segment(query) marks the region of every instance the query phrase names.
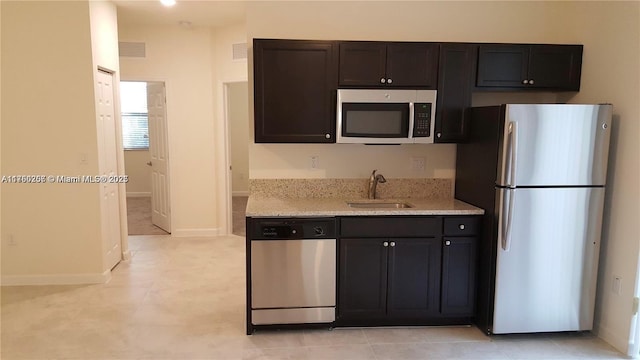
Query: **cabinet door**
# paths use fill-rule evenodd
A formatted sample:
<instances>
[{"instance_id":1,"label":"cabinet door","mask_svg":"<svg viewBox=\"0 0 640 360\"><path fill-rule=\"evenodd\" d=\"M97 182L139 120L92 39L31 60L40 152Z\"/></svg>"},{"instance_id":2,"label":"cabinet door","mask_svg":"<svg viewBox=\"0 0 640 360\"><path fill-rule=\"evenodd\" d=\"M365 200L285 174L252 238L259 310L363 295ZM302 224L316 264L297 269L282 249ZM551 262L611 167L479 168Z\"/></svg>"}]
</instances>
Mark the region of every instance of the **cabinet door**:
<instances>
[{"instance_id":1,"label":"cabinet door","mask_svg":"<svg viewBox=\"0 0 640 360\"><path fill-rule=\"evenodd\" d=\"M476 277L476 256L477 239L474 237L444 237L442 260L442 279L441 302L441 311L444 316L473 316L475 307Z\"/></svg>"},{"instance_id":2,"label":"cabinet door","mask_svg":"<svg viewBox=\"0 0 640 360\"><path fill-rule=\"evenodd\" d=\"M326 41L264 40L256 39L254 43L254 93L255 115L255 143L328 143L335 142L335 127L336 77L337 65L333 42Z\"/></svg>"},{"instance_id":3,"label":"cabinet door","mask_svg":"<svg viewBox=\"0 0 640 360\"><path fill-rule=\"evenodd\" d=\"M418 87L428 89L436 89L437 83L438 57L439 46L437 44L419 43L389 43L387 46L387 55L386 68L387 86L408 87Z\"/></svg>"},{"instance_id":4,"label":"cabinet door","mask_svg":"<svg viewBox=\"0 0 640 360\"><path fill-rule=\"evenodd\" d=\"M582 45L532 45L530 50L529 69L529 76L531 87L542 88L549 88L578 91L580 87L581 68L582 56Z\"/></svg>"},{"instance_id":5,"label":"cabinet door","mask_svg":"<svg viewBox=\"0 0 640 360\"><path fill-rule=\"evenodd\" d=\"M339 86L377 86L386 85L386 76L385 72L386 56L386 46L384 43L372 42L342 42L339 46Z\"/></svg>"},{"instance_id":6,"label":"cabinet door","mask_svg":"<svg viewBox=\"0 0 640 360\"><path fill-rule=\"evenodd\" d=\"M480 45L478 54L477 87L523 87L528 86L522 82L528 79L529 45L506 45Z\"/></svg>"},{"instance_id":7,"label":"cabinet door","mask_svg":"<svg viewBox=\"0 0 640 360\"><path fill-rule=\"evenodd\" d=\"M386 314L387 278L387 248L383 244L389 240L378 238L368 238L366 239L340 239L339 268L338 315L341 319L354 319L383 318Z\"/></svg>"},{"instance_id":8,"label":"cabinet door","mask_svg":"<svg viewBox=\"0 0 640 360\"><path fill-rule=\"evenodd\" d=\"M441 143L452 142L462 142L466 136L466 109L471 106L471 93L474 65L474 55L476 47L470 44L442 44L440 50L438 90L437 98L435 132L435 142Z\"/></svg>"},{"instance_id":9,"label":"cabinet door","mask_svg":"<svg viewBox=\"0 0 640 360\"><path fill-rule=\"evenodd\" d=\"M397 318L405 318L425 317L439 314L440 268L441 245L439 240L435 238L400 238L398 239L390 239L389 252L389 266L388 273L389 283L387 312L390 317Z\"/></svg>"}]
</instances>

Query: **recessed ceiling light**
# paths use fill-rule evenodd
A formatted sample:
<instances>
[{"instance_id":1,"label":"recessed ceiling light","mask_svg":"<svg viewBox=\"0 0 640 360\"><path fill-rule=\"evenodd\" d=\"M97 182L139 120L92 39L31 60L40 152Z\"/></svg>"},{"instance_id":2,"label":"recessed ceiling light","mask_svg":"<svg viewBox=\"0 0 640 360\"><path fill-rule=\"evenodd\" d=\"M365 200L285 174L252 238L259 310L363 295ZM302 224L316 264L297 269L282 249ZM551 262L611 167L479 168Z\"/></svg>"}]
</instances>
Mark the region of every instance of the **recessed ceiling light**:
<instances>
[{"instance_id":1,"label":"recessed ceiling light","mask_svg":"<svg viewBox=\"0 0 640 360\"><path fill-rule=\"evenodd\" d=\"M176 0L160 0L160 1L163 5L168 7L172 6L176 4Z\"/></svg>"}]
</instances>

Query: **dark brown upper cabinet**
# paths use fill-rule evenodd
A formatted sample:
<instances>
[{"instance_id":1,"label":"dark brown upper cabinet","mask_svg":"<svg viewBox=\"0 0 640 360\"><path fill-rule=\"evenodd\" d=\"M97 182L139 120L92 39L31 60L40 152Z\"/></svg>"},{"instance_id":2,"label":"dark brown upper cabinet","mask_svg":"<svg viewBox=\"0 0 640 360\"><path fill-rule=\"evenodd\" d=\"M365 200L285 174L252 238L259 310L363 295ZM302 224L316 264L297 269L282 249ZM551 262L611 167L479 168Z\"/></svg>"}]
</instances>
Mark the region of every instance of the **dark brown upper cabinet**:
<instances>
[{"instance_id":1,"label":"dark brown upper cabinet","mask_svg":"<svg viewBox=\"0 0 640 360\"><path fill-rule=\"evenodd\" d=\"M466 137L466 111L471 105L471 93L473 84L475 65L475 57L477 45L457 43L445 43L441 45L440 51L435 130L435 143L453 143L463 141Z\"/></svg>"},{"instance_id":2,"label":"dark brown upper cabinet","mask_svg":"<svg viewBox=\"0 0 640 360\"><path fill-rule=\"evenodd\" d=\"M476 84L477 88L505 89L533 89L555 91L579 91L580 85L583 45L528 45L506 44L479 45L478 56L477 80Z\"/></svg>"},{"instance_id":3,"label":"dark brown upper cabinet","mask_svg":"<svg viewBox=\"0 0 640 360\"><path fill-rule=\"evenodd\" d=\"M280 40L255 39L253 43L254 71L254 89L255 143L335 143L335 111L337 84L337 47L334 41Z\"/></svg>"},{"instance_id":4,"label":"dark brown upper cabinet","mask_svg":"<svg viewBox=\"0 0 640 360\"><path fill-rule=\"evenodd\" d=\"M339 59L339 86L344 87L398 87L435 89L437 84L437 77L439 45L431 43L416 43L396 42L392 43L378 42L340 42Z\"/></svg>"}]
</instances>

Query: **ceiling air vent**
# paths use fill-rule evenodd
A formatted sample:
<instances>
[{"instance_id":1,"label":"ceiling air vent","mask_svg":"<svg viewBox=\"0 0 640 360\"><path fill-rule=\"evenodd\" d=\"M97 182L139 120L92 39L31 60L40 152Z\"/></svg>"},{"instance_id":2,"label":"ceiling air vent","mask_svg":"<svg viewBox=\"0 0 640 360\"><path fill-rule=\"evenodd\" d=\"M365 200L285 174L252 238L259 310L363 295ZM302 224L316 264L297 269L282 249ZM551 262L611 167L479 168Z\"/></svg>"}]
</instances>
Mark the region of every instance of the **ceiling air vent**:
<instances>
[{"instance_id":1,"label":"ceiling air vent","mask_svg":"<svg viewBox=\"0 0 640 360\"><path fill-rule=\"evenodd\" d=\"M131 57L142 58L146 57L146 44L143 42L119 42L119 57Z\"/></svg>"},{"instance_id":2,"label":"ceiling air vent","mask_svg":"<svg viewBox=\"0 0 640 360\"><path fill-rule=\"evenodd\" d=\"M240 60L247 59L247 43L237 43L232 45L232 56L233 60Z\"/></svg>"}]
</instances>

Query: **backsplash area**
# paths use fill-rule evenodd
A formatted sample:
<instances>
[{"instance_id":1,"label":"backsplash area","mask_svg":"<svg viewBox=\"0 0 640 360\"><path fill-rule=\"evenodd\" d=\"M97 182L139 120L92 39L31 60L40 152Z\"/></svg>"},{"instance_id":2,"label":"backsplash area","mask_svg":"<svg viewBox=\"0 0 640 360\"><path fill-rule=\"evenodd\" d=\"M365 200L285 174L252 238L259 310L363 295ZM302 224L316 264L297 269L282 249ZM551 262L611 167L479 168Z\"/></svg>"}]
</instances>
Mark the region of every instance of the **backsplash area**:
<instances>
[{"instance_id":1,"label":"backsplash area","mask_svg":"<svg viewBox=\"0 0 640 360\"><path fill-rule=\"evenodd\" d=\"M366 198L369 179L249 179L249 191L251 196L289 198ZM452 197L452 179L442 178L401 178L397 179L387 179L387 183L380 183L377 187L377 197L382 199L401 198L443 199Z\"/></svg>"}]
</instances>

